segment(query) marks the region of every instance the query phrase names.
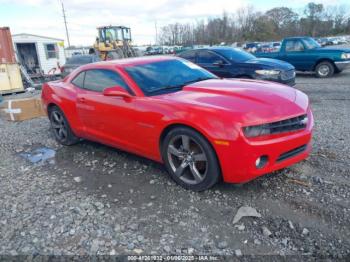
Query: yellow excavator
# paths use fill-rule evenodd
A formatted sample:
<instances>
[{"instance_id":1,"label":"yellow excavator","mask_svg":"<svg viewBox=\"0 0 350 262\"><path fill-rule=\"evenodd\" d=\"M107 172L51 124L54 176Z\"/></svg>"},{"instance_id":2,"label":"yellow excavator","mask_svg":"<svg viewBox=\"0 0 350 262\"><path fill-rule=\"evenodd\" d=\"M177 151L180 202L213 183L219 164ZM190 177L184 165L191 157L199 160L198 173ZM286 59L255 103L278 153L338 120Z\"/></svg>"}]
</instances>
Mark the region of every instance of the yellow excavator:
<instances>
[{"instance_id":1,"label":"yellow excavator","mask_svg":"<svg viewBox=\"0 0 350 262\"><path fill-rule=\"evenodd\" d=\"M95 54L99 56L101 60L106 61L104 60L109 60L120 59L130 57L135 57L137 52L133 49L131 45L132 41L131 36L131 32L130 28L123 26L109 26L103 26L97 28L98 32L98 36L93 46L94 47L89 50L89 54Z\"/></svg>"}]
</instances>

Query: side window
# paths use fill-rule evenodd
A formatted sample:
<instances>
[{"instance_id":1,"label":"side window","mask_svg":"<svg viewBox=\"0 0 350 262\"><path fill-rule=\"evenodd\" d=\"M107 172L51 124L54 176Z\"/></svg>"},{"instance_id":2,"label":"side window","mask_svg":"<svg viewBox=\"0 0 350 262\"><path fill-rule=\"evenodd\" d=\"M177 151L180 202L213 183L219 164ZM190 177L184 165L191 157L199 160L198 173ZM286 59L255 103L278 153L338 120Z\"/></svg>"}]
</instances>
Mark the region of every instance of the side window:
<instances>
[{"instance_id":1,"label":"side window","mask_svg":"<svg viewBox=\"0 0 350 262\"><path fill-rule=\"evenodd\" d=\"M287 40L286 46L286 50L287 52L290 51L294 52L299 51L303 51L304 49L304 47L301 41L297 40L289 40L288 42Z\"/></svg>"},{"instance_id":2,"label":"side window","mask_svg":"<svg viewBox=\"0 0 350 262\"><path fill-rule=\"evenodd\" d=\"M187 51L180 53L179 56L180 57L189 61L194 62L195 62L195 58L196 52L192 51Z\"/></svg>"},{"instance_id":3,"label":"side window","mask_svg":"<svg viewBox=\"0 0 350 262\"><path fill-rule=\"evenodd\" d=\"M288 51L292 51L292 50L294 46L294 41L286 41L285 50Z\"/></svg>"},{"instance_id":4,"label":"side window","mask_svg":"<svg viewBox=\"0 0 350 262\"><path fill-rule=\"evenodd\" d=\"M84 84L85 72L82 72L78 75L71 81L72 83L73 84L78 87L83 88L84 88Z\"/></svg>"},{"instance_id":5,"label":"side window","mask_svg":"<svg viewBox=\"0 0 350 262\"><path fill-rule=\"evenodd\" d=\"M84 88L88 90L99 92L101 92L106 88L116 86L120 86L124 88L129 92L131 91L119 74L116 72L108 70L88 70L85 77L84 84Z\"/></svg>"},{"instance_id":6,"label":"side window","mask_svg":"<svg viewBox=\"0 0 350 262\"><path fill-rule=\"evenodd\" d=\"M47 59L54 58L59 58L59 53L58 46L55 44L44 44L45 48L46 56Z\"/></svg>"},{"instance_id":7,"label":"side window","mask_svg":"<svg viewBox=\"0 0 350 262\"><path fill-rule=\"evenodd\" d=\"M198 54L198 63L201 64L212 64L217 61L219 60L223 60L220 57L210 52L206 51L199 51Z\"/></svg>"},{"instance_id":8,"label":"side window","mask_svg":"<svg viewBox=\"0 0 350 262\"><path fill-rule=\"evenodd\" d=\"M295 51L303 51L304 50L304 46L302 42L299 40L300 41L296 41L295 47Z\"/></svg>"}]
</instances>

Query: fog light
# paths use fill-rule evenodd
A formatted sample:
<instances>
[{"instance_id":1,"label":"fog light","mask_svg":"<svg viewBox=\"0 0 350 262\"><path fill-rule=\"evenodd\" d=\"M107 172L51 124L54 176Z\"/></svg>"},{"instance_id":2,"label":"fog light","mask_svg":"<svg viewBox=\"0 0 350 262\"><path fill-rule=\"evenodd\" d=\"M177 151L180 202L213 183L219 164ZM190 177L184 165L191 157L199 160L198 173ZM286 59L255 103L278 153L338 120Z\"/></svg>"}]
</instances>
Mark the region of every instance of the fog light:
<instances>
[{"instance_id":1,"label":"fog light","mask_svg":"<svg viewBox=\"0 0 350 262\"><path fill-rule=\"evenodd\" d=\"M256 164L256 168L260 169L266 166L266 165L268 161L268 157L265 155L263 156L262 156L258 158L257 159L255 163Z\"/></svg>"}]
</instances>

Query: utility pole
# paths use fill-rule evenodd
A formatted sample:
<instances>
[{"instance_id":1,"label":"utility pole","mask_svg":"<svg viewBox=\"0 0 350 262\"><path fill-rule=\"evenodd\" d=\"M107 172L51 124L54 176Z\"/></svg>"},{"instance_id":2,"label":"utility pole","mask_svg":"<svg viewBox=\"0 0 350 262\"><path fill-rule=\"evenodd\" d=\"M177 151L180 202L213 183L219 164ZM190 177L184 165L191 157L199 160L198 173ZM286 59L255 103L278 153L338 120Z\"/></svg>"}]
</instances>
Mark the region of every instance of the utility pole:
<instances>
[{"instance_id":1,"label":"utility pole","mask_svg":"<svg viewBox=\"0 0 350 262\"><path fill-rule=\"evenodd\" d=\"M65 11L63 1L61 0L62 9L64 21L65 26L66 34L68 45L69 48L70 46L70 42L68 30L67 24Z\"/></svg>"},{"instance_id":2,"label":"utility pole","mask_svg":"<svg viewBox=\"0 0 350 262\"><path fill-rule=\"evenodd\" d=\"M157 20L155 20L155 35L156 33L155 38L155 45L157 45L158 41L158 31L157 24Z\"/></svg>"}]
</instances>

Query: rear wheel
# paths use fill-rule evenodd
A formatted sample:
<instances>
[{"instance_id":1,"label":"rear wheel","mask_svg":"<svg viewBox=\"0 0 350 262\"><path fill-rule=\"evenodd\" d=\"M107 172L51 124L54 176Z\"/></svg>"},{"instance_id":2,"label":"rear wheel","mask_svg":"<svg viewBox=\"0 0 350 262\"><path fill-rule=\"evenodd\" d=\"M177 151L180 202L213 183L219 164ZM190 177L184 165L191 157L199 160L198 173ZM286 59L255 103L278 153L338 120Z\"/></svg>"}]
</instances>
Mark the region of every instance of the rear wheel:
<instances>
[{"instance_id":1,"label":"rear wheel","mask_svg":"<svg viewBox=\"0 0 350 262\"><path fill-rule=\"evenodd\" d=\"M324 78L331 77L334 73L335 69L332 63L325 61L323 62L319 62L321 63L317 64L315 71L316 72L316 76L320 78Z\"/></svg>"},{"instance_id":2,"label":"rear wheel","mask_svg":"<svg viewBox=\"0 0 350 262\"><path fill-rule=\"evenodd\" d=\"M174 180L184 188L199 191L205 190L216 184L220 177L220 167L215 152L207 140L197 132L189 128L183 127L172 129L165 137L162 148L162 155L165 165L173 180Z\"/></svg>"},{"instance_id":3,"label":"rear wheel","mask_svg":"<svg viewBox=\"0 0 350 262\"><path fill-rule=\"evenodd\" d=\"M52 130L55 137L58 142L64 145L71 145L77 143L79 140L79 138L75 136L71 129L67 120L63 113L57 106L53 106L49 111L49 117L51 125Z\"/></svg>"}]
</instances>

